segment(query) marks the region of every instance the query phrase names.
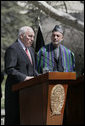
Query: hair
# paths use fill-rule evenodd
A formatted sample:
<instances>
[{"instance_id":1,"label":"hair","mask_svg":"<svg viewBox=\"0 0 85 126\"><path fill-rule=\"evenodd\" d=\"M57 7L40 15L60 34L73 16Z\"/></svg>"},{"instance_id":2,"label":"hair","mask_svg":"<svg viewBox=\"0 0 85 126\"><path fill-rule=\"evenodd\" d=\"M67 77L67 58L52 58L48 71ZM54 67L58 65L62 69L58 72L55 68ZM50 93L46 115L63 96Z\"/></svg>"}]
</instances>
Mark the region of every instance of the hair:
<instances>
[{"instance_id":1,"label":"hair","mask_svg":"<svg viewBox=\"0 0 85 126\"><path fill-rule=\"evenodd\" d=\"M19 29L18 37L22 34L24 34L28 31L34 32L32 28L28 26L24 26Z\"/></svg>"}]
</instances>

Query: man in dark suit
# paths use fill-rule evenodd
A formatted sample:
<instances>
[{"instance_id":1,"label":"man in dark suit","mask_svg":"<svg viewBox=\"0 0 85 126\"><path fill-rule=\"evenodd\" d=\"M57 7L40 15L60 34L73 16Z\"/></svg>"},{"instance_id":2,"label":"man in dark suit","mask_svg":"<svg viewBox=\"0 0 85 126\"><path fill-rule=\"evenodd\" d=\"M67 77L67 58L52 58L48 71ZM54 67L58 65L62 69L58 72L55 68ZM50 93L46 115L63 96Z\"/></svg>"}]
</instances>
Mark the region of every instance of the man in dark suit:
<instances>
[{"instance_id":1,"label":"man in dark suit","mask_svg":"<svg viewBox=\"0 0 85 126\"><path fill-rule=\"evenodd\" d=\"M32 28L27 26L25 26L20 28L18 36L18 40L9 47L8 48L6 51L5 56L5 72L6 72L8 76L7 77L5 88L5 119L5 125L10 125L14 124L16 125L20 124L20 120L19 107L19 96L18 91L14 92L12 91L12 87L13 85L30 79L37 75L39 75L38 74L35 69L35 64L34 51L32 47L32 46L34 39L34 32Z\"/></svg>"}]
</instances>

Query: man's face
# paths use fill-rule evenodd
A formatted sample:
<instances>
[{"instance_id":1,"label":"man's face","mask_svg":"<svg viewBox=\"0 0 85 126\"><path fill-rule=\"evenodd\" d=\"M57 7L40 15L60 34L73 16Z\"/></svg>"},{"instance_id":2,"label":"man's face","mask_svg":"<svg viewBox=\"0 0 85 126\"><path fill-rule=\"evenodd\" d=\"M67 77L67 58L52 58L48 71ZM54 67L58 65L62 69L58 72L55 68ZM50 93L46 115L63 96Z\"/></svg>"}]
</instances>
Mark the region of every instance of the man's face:
<instances>
[{"instance_id":1,"label":"man's face","mask_svg":"<svg viewBox=\"0 0 85 126\"><path fill-rule=\"evenodd\" d=\"M59 45L59 41L60 43L63 39L63 37L62 33L58 32L59 31L55 31L53 32L52 33L51 39L54 46L55 45Z\"/></svg>"},{"instance_id":2,"label":"man's face","mask_svg":"<svg viewBox=\"0 0 85 126\"><path fill-rule=\"evenodd\" d=\"M26 47L28 47L32 46L32 45L34 41L34 32L32 31L28 31L24 34L21 34L20 39L21 37L21 40L25 46Z\"/></svg>"}]
</instances>

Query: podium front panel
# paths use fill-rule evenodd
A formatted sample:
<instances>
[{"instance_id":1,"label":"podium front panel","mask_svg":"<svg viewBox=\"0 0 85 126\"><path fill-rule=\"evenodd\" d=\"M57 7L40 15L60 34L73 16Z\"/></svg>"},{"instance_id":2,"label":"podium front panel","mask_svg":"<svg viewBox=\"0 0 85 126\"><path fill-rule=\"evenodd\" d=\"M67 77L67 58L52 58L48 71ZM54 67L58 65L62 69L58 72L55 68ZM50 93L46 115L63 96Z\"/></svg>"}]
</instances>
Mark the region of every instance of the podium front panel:
<instances>
[{"instance_id":1,"label":"podium front panel","mask_svg":"<svg viewBox=\"0 0 85 126\"><path fill-rule=\"evenodd\" d=\"M55 84L51 84L49 85L48 94L48 100L47 115L47 120L46 125L62 125L63 123L63 121L64 111L66 98L68 85L67 84L63 84L62 86L62 84L58 84L54 85ZM52 96L53 94L54 96L55 97ZM51 108L52 105L53 108Z\"/></svg>"},{"instance_id":2,"label":"podium front panel","mask_svg":"<svg viewBox=\"0 0 85 126\"><path fill-rule=\"evenodd\" d=\"M20 97L20 124L23 125L45 125L46 123L47 108L48 90L48 85L46 84L37 84L39 85L29 87L24 89L20 90L20 95L19 93Z\"/></svg>"}]
</instances>

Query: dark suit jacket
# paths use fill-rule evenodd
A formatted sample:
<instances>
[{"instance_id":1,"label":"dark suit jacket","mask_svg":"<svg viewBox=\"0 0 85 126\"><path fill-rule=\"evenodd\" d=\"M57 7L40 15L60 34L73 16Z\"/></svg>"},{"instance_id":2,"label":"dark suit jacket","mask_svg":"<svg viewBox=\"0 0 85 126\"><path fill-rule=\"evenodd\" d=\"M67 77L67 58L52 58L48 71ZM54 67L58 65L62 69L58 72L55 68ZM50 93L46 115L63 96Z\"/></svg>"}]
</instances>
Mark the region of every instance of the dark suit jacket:
<instances>
[{"instance_id":1,"label":"dark suit jacket","mask_svg":"<svg viewBox=\"0 0 85 126\"><path fill-rule=\"evenodd\" d=\"M12 92L12 88L13 84L14 84L24 81L25 77L28 76L33 76L37 75L36 71L35 70L35 64L34 51L32 47L29 48L30 52L32 57L33 65L31 64L29 59L27 55L19 43L17 41L11 45L6 51L5 56L5 70L8 76L7 79L5 87L6 87L5 90L5 115L6 113L5 124L8 125L15 124L15 125L20 123L19 120L19 100L18 94L17 90L16 92Z\"/></svg>"}]
</instances>

